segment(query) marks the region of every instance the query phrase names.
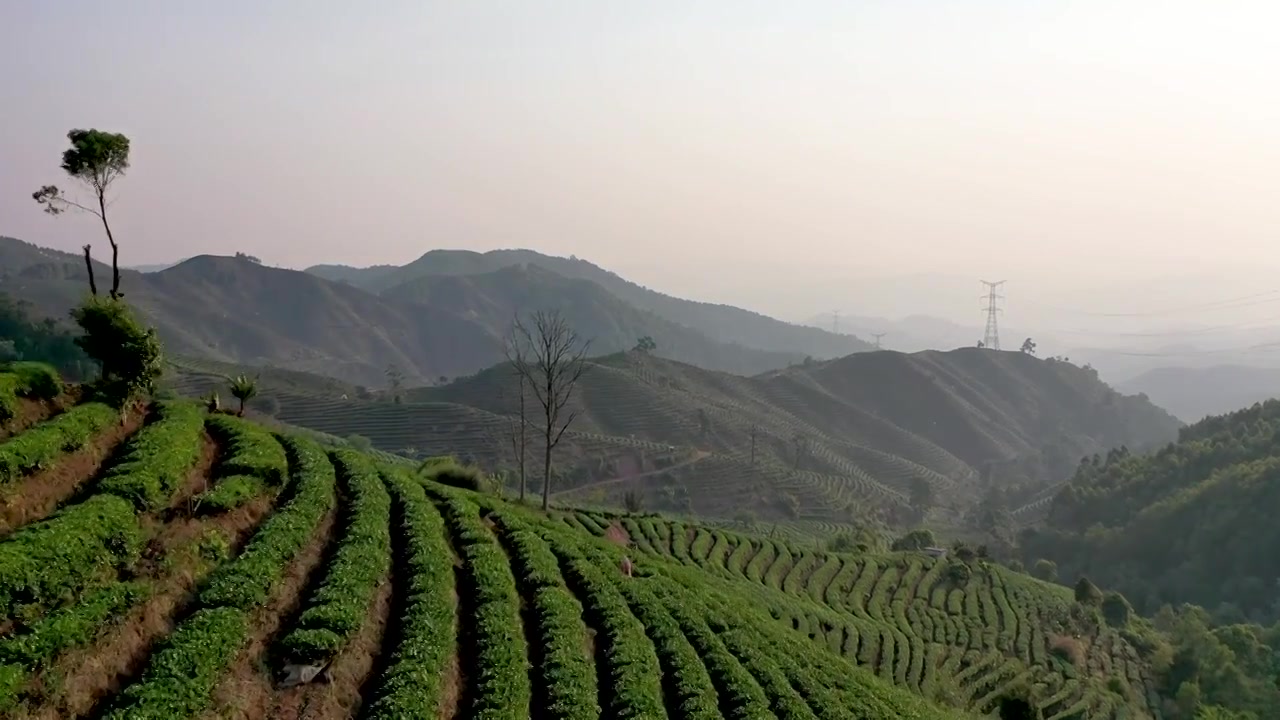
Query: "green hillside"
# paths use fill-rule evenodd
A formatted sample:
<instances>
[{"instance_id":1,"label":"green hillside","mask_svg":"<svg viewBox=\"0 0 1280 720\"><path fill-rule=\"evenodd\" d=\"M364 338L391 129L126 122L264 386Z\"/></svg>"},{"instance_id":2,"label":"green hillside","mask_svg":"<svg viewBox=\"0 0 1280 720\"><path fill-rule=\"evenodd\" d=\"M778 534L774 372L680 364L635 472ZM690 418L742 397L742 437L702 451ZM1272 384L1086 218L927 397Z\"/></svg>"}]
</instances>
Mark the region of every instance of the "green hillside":
<instances>
[{"instance_id":1,"label":"green hillside","mask_svg":"<svg viewBox=\"0 0 1280 720\"><path fill-rule=\"evenodd\" d=\"M548 516L507 501L439 483L470 482L476 471L438 462L422 477L406 466L279 432L185 402L161 402L122 432L113 410L92 403L53 411L0 441L6 507L22 506L0 539L0 600L13 609L0 632L0 706L12 717L437 717L906 718L958 720L994 710L1005 698L1026 698L1046 717L1151 717L1147 670L1120 632L1076 623L1067 591L1001 569L970 555L939 561L918 553L833 552L648 516L623 516L557 510ZM1067 632L1079 635L1079 655L1058 648ZM322 671L293 685L283 681L308 665ZM24 375L3 385L27 393L35 375ZM78 445L64 440L77 427Z\"/></svg>"},{"instance_id":2,"label":"green hillside","mask_svg":"<svg viewBox=\"0 0 1280 720\"><path fill-rule=\"evenodd\" d=\"M1269 401L1235 413L1208 418L1179 432L1178 441L1150 454L1113 452L1086 460L1066 487L1051 501L1044 529L1029 534L1024 542L1027 554L1048 557L1072 575L1084 574L1123 590L1139 609L1152 613L1164 603L1192 602L1213 609L1221 607L1224 616L1271 622L1280 618L1275 588L1280 579L1280 568L1271 558L1270 550L1280 545L1280 530L1270 516L1280 494L1280 401Z\"/></svg>"},{"instance_id":3,"label":"green hillside","mask_svg":"<svg viewBox=\"0 0 1280 720\"><path fill-rule=\"evenodd\" d=\"M582 259L548 256L531 250L515 249L481 253L459 250L433 250L405 266L378 266L370 268L324 265L311 267L306 271L331 280L347 282L376 292L384 292L398 285L430 276L462 276L487 274L513 266L537 266L566 278L591 281L629 305L695 330L718 342L761 350L822 358L831 358L871 349L871 345L855 337L784 322L750 311L726 305L687 300L670 296L638 285Z\"/></svg>"},{"instance_id":4,"label":"green hillside","mask_svg":"<svg viewBox=\"0 0 1280 720\"><path fill-rule=\"evenodd\" d=\"M1018 354L965 350L948 353L866 353L750 378L708 371L636 352L596 358L575 393L573 408L580 414L557 451L556 496L564 502L620 507L628 493L639 497L643 507L729 519L745 511L766 520L832 527L870 522L901 526L921 520L988 531L995 527L978 516L993 498L1010 511L1068 476L1078 457L1117 446L1150 447L1175 437L1177 422L1144 401L1115 394L1087 370ZM264 375L254 409L293 424L340 436L361 435L381 450L423 456L448 452L515 475L516 457L511 435L517 390L509 368L498 366L447 385L405 390L397 403L387 393L374 395L282 376ZM183 359L173 377L173 387L188 396L226 390L226 378L239 370Z\"/></svg>"}]
</instances>

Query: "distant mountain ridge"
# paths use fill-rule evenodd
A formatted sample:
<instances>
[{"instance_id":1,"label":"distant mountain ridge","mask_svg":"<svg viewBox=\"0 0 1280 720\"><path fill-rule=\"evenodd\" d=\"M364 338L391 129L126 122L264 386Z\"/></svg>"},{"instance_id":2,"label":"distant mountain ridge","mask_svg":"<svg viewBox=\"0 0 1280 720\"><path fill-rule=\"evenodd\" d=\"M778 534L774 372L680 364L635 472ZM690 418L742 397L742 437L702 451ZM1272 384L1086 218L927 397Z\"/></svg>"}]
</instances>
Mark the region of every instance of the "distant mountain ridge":
<instances>
[{"instance_id":1,"label":"distant mountain ridge","mask_svg":"<svg viewBox=\"0 0 1280 720\"><path fill-rule=\"evenodd\" d=\"M503 337L514 314L539 309L561 309L584 339L592 339L594 352L607 353L630 349L644 335L655 339L658 354L712 369L749 375L801 362L811 353L785 345L790 333L803 340L826 335L734 308L716 306L715 317L748 318L750 329L758 326L777 335L771 342L739 343L717 336L627 302L588 277L564 275L542 263L500 264L494 269L461 261L482 257L472 253L427 254L433 259L448 258L459 272L424 274L417 268L377 268L354 273L366 278L394 273L405 278L398 282L334 282L314 273L265 266L244 257L199 256L153 273L122 269L124 294L156 325L163 341L177 353L235 363L270 365L325 374L361 385L382 386L389 367L399 368L409 382L422 383L471 374L502 360ZM0 290L33 303L42 313L62 320L87 290L87 276L82 257L0 237ZM95 261L95 275L108 278L109 268ZM827 342L834 351L857 340ZM677 307L699 304L668 298ZM613 275L616 284L629 284Z\"/></svg>"},{"instance_id":2,"label":"distant mountain ridge","mask_svg":"<svg viewBox=\"0 0 1280 720\"><path fill-rule=\"evenodd\" d=\"M1154 402L1187 422L1197 421L1207 416L1223 414L1280 396L1280 369L1232 364L1207 367L1169 367L1150 370L1118 385L1126 392L1147 395Z\"/></svg>"},{"instance_id":3,"label":"distant mountain ridge","mask_svg":"<svg viewBox=\"0 0 1280 720\"><path fill-rule=\"evenodd\" d=\"M433 275L474 275L492 272L515 265L536 265L567 278L592 281L626 303L702 333L715 341L773 352L827 359L872 349L870 344L859 338L781 321L758 313L731 306L676 298L641 286L582 259L548 256L531 250L515 249L481 253L459 250L433 250L404 266L377 266L368 268L328 265L313 266L305 271L331 280L344 282L376 292L382 292L402 283Z\"/></svg>"}]
</instances>

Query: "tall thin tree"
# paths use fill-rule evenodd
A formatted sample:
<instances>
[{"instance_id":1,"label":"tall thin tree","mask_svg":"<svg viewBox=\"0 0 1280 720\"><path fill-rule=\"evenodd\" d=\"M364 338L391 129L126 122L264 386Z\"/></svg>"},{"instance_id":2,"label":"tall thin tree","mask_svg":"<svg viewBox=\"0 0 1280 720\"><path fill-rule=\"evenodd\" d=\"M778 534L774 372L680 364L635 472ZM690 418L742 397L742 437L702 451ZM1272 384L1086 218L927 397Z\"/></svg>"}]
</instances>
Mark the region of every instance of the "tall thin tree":
<instances>
[{"instance_id":1,"label":"tall thin tree","mask_svg":"<svg viewBox=\"0 0 1280 720\"><path fill-rule=\"evenodd\" d=\"M520 349L509 354L516 371L526 382L542 412L544 440L544 463L542 509L548 511L552 471L553 451L577 416L579 411L568 407L575 387L587 369L586 354L591 342L582 340L558 311L535 311L527 322L517 317L513 322L509 346Z\"/></svg>"},{"instance_id":2,"label":"tall thin tree","mask_svg":"<svg viewBox=\"0 0 1280 720\"><path fill-rule=\"evenodd\" d=\"M90 129L72 129L67 136L72 146L63 153L61 168L71 177L82 183L93 193L97 208L77 202L69 198L55 185L45 185L33 194L33 199L51 215L57 215L69 209L76 209L97 216L102 223L112 249L112 284L110 296L113 300L119 298L120 275L118 257L118 247L107 219L108 191L115 180L124 175L129 166L130 140L125 135ZM97 295L90 252L92 247L86 244L83 248L92 295Z\"/></svg>"},{"instance_id":3,"label":"tall thin tree","mask_svg":"<svg viewBox=\"0 0 1280 720\"><path fill-rule=\"evenodd\" d=\"M517 390L518 394L517 405L518 415L511 415L509 422L509 429L513 452L516 456L520 487L519 498L522 504L526 498L527 478L527 456L529 420L526 407L528 380L522 368L527 367L526 348L515 328L517 317L505 343L505 352L517 381Z\"/></svg>"}]
</instances>

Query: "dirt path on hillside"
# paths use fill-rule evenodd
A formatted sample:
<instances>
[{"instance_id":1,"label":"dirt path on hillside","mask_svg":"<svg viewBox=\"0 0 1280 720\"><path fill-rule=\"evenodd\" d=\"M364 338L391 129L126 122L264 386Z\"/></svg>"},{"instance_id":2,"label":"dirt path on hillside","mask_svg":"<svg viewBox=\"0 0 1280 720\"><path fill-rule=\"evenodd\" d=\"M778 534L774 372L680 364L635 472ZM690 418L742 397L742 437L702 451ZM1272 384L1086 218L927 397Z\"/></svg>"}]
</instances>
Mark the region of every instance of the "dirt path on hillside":
<instances>
[{"instance_id":1,"label":"dirt path on hillside","mask_svg":"<svg viewBox=\"0 0 1280 720\"><path fill-rule=\"evenodd\" d=\"M277 638L282 622L293 617L303 598L303 591L319 567L337 518L337 508L331 508L317 525L309 541L291 561L267 604L253 611L248 641L215 691L212 708L201 717L247 719L270 717L269 710L277 699L268 654L270 644Z\"/></svg>"},{"instance_id":2,"label":"dirt path on hillside","mask_svg":"<svg viewBox=\"0 0 1280 720\"><path fill-rule=\"evenodd\" d=\"M593 490L599 488L642 478L681 468L704 459L712 455L711 451L695 450L692 457L664 468L656 469L623 477L619 477L607 480L594 482L563 491L550 493L552 498L556 498L580 492Z\"/></svg>"}]
</instances>

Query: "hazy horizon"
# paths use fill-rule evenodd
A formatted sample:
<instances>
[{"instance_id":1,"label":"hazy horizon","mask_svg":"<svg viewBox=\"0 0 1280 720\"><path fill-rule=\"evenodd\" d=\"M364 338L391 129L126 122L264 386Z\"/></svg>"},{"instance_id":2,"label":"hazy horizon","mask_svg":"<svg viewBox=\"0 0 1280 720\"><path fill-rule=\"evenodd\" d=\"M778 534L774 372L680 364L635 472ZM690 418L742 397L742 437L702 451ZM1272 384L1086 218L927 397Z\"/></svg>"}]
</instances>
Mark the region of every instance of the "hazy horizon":
<instances>
[{"instance_id":1,"label":"hazy horizon","mask_svg":"<svg viewBox=\"0 0 1280 720\"><path fill-rule=\"evenodd\" d=\"M91 217L43 217L29 193L44 183L67 184L57 166L68 128L89 126L127 133L133 141L133 164L111 213L128 265L156 263L203 253L249 252L278 265L403 263L437 247L483 250L516 246L583 258L673 295L740 305L795 321L837 308L848 315L901 316L924 314L980 325L978 279L1006 279L1008 323L1059 332L1131 333L1158 320L1101 318L1102 312L1153 313L1270 291L1280 258L1269 236L1280 217L1271 189L1280 184L1280 92L1269 76L1280 52L1269 36L1280 11L1265 3L968 3L961 9L915 3L645 3L381 3L377 13L331 2L275 2L182 6L150 0L119 6L83 0L56 5L20 4L0 9L4 58L23 71L0 82L8 129L0 143L0 233L71 252L85 241L105 245ZM1249 326L1266 320L1275 304L1227 305L1163 319L1189 326Z\"/></svg>"}]
</instances>

